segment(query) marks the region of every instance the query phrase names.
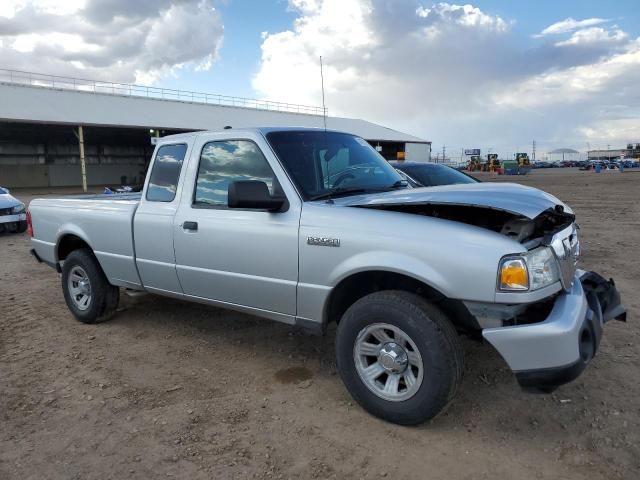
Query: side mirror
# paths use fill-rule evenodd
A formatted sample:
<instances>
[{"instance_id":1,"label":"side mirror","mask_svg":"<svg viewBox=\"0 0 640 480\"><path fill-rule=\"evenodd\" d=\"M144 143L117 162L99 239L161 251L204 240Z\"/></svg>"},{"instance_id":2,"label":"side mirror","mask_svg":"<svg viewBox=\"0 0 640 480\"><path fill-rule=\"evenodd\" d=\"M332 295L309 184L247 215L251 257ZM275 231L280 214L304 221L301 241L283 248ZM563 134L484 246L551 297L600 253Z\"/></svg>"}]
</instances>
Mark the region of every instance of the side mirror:
<instances>
[{"instance_id":1,"label":"side mirror","mask_svg":"<svg viewBox=\"0 0 640 480\"><path fill-rule=\"evenodd\" d=\"M261 181L234 181L229 184L228 191L228 208L258 209L265 210L272 212L281 211L287 205L287 201L285 197L277 196L271 196L267 184Z\"/></svg>"}]
</instances>

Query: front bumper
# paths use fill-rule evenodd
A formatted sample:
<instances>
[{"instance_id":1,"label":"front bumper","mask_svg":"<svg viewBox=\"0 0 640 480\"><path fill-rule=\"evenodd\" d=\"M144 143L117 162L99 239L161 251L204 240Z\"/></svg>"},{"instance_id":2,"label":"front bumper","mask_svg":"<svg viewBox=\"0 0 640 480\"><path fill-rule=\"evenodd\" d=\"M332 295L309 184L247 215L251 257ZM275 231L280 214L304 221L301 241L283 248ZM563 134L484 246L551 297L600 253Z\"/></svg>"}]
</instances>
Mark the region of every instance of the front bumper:
<instances>
[{"instance_id":1,"label":"front bumper","mask_svg":"<svg viewBox=\"0 0 640 480\"><path fill-rule=\"evenodd\" d=\"M21 214L4 215L0 215L0 227L4 226L4 224L11 224L26 221L26 213L19 213Z\"/></svg>"},{"instance_id":2,"label":"front bumper","mask_svg":"<svg viewBox=\"0 0 640 480\"><path fill-rule=\"evenodd\" d=\"M514 372L519 383L526 390L551 392L559 386L577 378L594 356L601 340L604 323L611 319L626 320L626 314L613 280L608 281L596 273L578 270L576 274L576 280L570 290L558 296L550 313L545 320L539 323L484 329L482 333L484 338L496 348Z\"/></svg>"}]
</instances>

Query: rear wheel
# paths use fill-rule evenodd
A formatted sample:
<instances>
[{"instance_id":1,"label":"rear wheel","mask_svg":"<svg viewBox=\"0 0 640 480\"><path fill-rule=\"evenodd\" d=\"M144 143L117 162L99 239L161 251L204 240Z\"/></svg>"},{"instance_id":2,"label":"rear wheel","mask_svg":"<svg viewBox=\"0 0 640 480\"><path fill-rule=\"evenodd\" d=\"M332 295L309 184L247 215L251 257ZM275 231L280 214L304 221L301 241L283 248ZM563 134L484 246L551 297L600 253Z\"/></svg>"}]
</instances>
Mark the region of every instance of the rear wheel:
<instances>
[{"instance_id":1,"label":"rear wheel","mask_svg":"<svg viewBox=\"0 0 640 480\"><path fill-rule=\"evenodd\" d=\"M109 283L97 260L91 251L87 249L81 249L71 252L65 260L62 269L62 288L68 308L79 321L90 324L100 322L108 319L115 313L119 300L119 289Z\"/></svg>"},{"instance_id":2,"label":"rear wheel","mask_svg":"<svg viewBox=\"0 0 640 480\"><path fill-rule=\"evenodd\" d=\"M370 413L390 422L407 425L419 424L433 418L442 411L453 397L461 380L463 371L463 352L457 333L448 319L437 307L417 295L400 291L384 291L371 294L355 302L345 313L338 326L336 348L338 370L349 392L358 403Z\"/></svg>"}]
</instances>

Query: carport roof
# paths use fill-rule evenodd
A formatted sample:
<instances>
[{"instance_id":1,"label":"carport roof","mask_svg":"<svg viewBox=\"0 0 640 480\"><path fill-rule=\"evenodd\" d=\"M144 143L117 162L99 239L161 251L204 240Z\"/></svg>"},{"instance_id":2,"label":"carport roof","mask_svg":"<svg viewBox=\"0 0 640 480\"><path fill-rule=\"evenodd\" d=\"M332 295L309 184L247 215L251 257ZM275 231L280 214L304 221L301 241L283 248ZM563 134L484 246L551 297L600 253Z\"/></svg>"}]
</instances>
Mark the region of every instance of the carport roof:
<instances>
[{"instance_id":1,"label":"carport roof","mask_svg":"<svg viewBox=\"0 0 640 480\"><path fill-rule=\"evenodd\" d=\"M22 122L102 126L155 128L175 130L222 130L226 125L234 128L267 126L282 127L324 127L323 115L315 114L215 104L127 94L116 94L66 88L56 88L34 84L26 85L0 81L0 96L3 100L0 112L0 120L18 121ZM327 128L353 133L369 141L413 143L432 143L424 139L360 119L328 116L326 120ZM301 106L301 111L308 107Z\"/></svg>"},{"instance_id":2,"label":"carport roof","mask_svg":"<svg viewBox=\"0 0 640 480\"><path fill-rule=\"evenodd\" d=\"M576 154L580 153L576 150L568 148L561 148L553 150L547 153L552 154L559 154L566 153Z\"/></svg>"}]
</instances>

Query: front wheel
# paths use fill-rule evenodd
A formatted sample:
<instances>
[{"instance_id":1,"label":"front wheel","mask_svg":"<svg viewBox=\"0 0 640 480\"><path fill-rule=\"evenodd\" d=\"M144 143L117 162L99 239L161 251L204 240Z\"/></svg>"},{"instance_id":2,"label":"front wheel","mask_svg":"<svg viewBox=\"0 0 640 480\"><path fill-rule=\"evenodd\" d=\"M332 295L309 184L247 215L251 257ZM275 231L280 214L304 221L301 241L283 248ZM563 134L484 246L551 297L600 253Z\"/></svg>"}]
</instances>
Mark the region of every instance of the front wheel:
<instances>
[{"instance_id":1,"label":"front wheel","mask_svg":"<svg viewBox=\"0 0 640 480\"><path fill-rule=\"evenodd\" d=\"M71 252L65 260L62 269L62 287L65 300L69 309L79 321L90 324L100 322L108 319L115 313L119 300L119 289L109 283L97 260L91 251L87 249L80 249Z\"/></svg>"},{"instance_id":2,"label":"front wheel","mask_svg":"<svg viewBox=\"0 0 640 480\"><path fill-rule=\"evenodd\" d=\"M418 424L433 418L443 410L453 397L462 377L463 369L463 351L456 331L442 311L418 295L400 291L383 291L367 295L353 304L345 313L338 326L336 341L337 366L340 374L350 394L368 412L390 422L406 425Z\"/></svg>"}]
</instances>

